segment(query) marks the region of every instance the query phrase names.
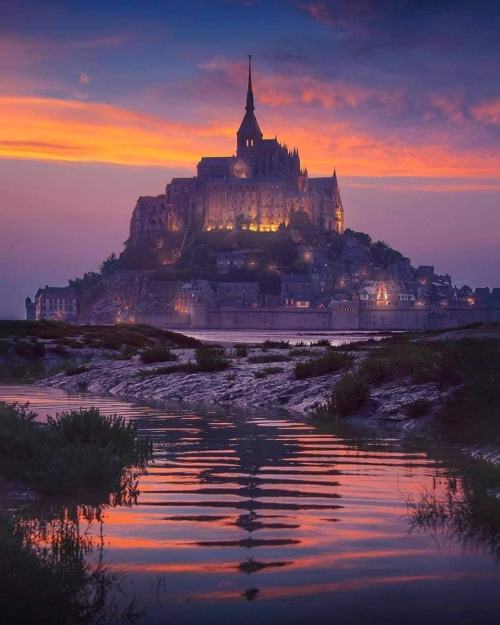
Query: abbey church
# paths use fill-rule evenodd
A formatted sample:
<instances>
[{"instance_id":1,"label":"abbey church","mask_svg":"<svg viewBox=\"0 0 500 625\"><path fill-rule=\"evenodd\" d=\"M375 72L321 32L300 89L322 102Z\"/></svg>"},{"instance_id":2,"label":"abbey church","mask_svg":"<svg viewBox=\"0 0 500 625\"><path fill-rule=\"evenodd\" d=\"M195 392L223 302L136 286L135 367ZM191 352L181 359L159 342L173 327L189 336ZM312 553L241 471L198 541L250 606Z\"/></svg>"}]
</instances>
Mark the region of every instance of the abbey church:
<instances>
[{"instance_id":1,"label":"abbey church","mask_svg":"<svg viewBox=\"0 0 500 625\"><path fill-rule=\"evenodd\" d=\"M312 224L343 234L344 214L336 173L329 177L309 178L307 170L302 168L297 148L291 151L275 139L264 139L255 114L251 62L249 56L247 97L244 117L237 132L236 154L231 156L203 156L197 166L197 177L175 178L168 184L164 195L139 198L131 220L130 244L148 240L161 247L166 233L178 233L182 239L189 233L196 230L231 229L237 228L258 231L275 231L283 224L288 224L292 212L297 211L307 214Z\"/></svg>"}]
</instances>

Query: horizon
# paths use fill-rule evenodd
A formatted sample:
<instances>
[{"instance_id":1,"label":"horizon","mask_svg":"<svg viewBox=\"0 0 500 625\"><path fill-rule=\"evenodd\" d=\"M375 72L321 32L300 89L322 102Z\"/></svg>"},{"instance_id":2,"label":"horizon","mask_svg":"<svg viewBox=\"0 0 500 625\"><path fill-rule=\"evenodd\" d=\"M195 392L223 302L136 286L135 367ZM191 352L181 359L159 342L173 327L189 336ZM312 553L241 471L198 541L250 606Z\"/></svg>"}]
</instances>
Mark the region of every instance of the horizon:
<instances>
[{"instance_id":1,"label":"horizon","mask_svg":"<svg viewBox=\"0 0 500 625\"><path fill-rule=\"evenodd\" d=\"M0 318L24 317L24 297L33 296L39 285L65 285L69 279L95 269L112 251L119 253L128 235L130 215L139 195L157 195L173 176L194 175L201 156L234 154L235 134L244 112L247 54L252 53L256 113L264 134L299 149L302 164L312 176L331 175L336 168L345 210L346 226L387 242L417 264L435 265L437 273L452 273L453 284L498 287L500 212L500 88L493 59L498 58L500 13L493 2L396 3L336 2L273 2L191 2L184 5L125 2L102 13L97 3L74 2L70 8L56 2L44 7L32 2L0 3L4 19L0 29L0 203Z\"/></svg>"}]
</instances>

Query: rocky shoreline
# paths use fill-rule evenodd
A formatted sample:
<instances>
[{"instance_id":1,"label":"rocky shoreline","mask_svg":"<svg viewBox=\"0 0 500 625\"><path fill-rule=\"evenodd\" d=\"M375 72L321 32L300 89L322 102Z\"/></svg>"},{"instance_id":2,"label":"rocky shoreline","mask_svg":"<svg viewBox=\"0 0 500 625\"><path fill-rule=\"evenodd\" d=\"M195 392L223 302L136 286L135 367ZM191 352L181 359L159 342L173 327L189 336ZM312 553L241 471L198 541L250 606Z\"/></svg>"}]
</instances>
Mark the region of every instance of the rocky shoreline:
<instances>
[{"instance_id":1,"label":"rocky shoreline","mask_svg":"<svg viewBox=\"0 0 500 625\"><path fill-rule=\"evenodd\" d=\"M138 358L127 361L114 361L102 356L93 360L88 370L76 374L68 375L62 372L41 381L40 384L63 389L69 392L86 391L95 394L105 394L128 399L161 402L181 402L196 405L215 405L248 408L280 409L304 417L311 417L319 406L327 401L334 384L343 376L344 372L337 372L304 379L294 379L294 368L296 363L319 356L324 352L324 347L307 347L303 356L293 358L287 362L276 362L280 371L261 378L256 377L266 366L248 362L248 358L230 358L229 369L214 372L154 374L159 368L159 364L143 365ZM402 381L386 384L372 390L369 402L358 415L379 422L411 428L418 422L405 414L404 408L409 402L424 398L438 406L451 392L434 384L413 384L407 379ZM175 350L180 364L192 361L193 349ZM264 352L270 359L274 356L279 359L283 354L283 350L271 350ZM257 357L263 353L259 347L248 349L249 358ZM362 361L368 352L361 349L355 352L356 361ZM419 426L424 419L418 419Z\"/></svg>"}]
</instances>

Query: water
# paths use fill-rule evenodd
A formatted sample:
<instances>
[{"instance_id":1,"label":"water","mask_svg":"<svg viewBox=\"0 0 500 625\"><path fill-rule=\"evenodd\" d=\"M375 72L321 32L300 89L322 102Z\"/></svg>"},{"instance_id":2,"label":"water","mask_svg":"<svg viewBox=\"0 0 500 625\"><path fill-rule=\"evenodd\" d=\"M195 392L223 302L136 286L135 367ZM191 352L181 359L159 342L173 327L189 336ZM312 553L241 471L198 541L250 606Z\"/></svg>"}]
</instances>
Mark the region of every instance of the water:
<instances>
[{"instance_id":1,"label":"water","mask_svg":"<svg viewBox=\"0 0 500 625\"><path fill-rule=\"evenodd\" d=\"M359 624L398 623L482 624L497 623L500 612L500 568L489 544L464 537L446 527L412 527L406 504L408 497L419 502L424 492L442 495L450 492L450 464L442 457L430 454L418 443L405 443L396 437L380 438L369 432L332 433L283 415L150 407L104 398L65 395L62 391L29 387L0 387L0 400L30 402L33 409L45 414L81 406L99 406L104 413L119 413L135 420L141 432L155 440L155 462L139 482L140 494L133 505L103 506L101 522L79 519L80 530L103 547L100 554L111 570L123 573L118 601L126 603L133 597L140 608L146 607L144 623L205 624ZM464 487L453 481L452 491L460 493Z\"/></svg>"},{"instance_id":2,"label":"water","mask_svg":"<svg viewBox=\"0 0 500 625\"><path fill-rule=\"evenodd\" d=\"M243 343L258 344L267 340L276 341L287 341L292 345L302 342L306 344L322 339L328 339L335 346L353 342L365 341L369 339L380 339L388 334L379 333L368 331L334 331L292 330L288 331L266 330L188 330L182 332L187 335L205 342L228 344Z\"/></svg>"}]
</instances>

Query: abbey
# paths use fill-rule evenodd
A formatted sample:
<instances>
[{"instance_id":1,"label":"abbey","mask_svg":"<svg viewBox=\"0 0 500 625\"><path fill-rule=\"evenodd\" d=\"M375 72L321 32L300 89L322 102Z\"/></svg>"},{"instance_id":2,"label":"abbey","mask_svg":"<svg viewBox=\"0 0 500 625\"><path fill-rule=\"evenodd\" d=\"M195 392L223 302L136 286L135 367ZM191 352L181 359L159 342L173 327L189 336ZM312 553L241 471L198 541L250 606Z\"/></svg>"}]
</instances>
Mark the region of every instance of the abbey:
<instances>
[{"instance_id":1,"label":"abbey","mask_svg":"<svg viewBox=\"0 0 500 625\"><path fill-rule=\"evenodd\" d=\"M256 117L252 84L251 56L249 57L247 98L244 117L237 132L236 154L231 156L203 156L197 166L197 177L175 178L168 184L164 195L139 198L131 220L130 241L132 245L147 241L152 242L158 247L164 246L167 233L178 233L177 250L178 254L186 235L194 230L233 229L249 229L257 231L275 231L283 224L287 225L293 211L306 213L313 224L342 234L344 229L344 212L335 170L331 177L309 178L307 169L302 169L297 148L291 151L275 139L264 139ZM174 252L171 261L177 257L170 242L169 248Z\"/></svg>"}]
</instances>

